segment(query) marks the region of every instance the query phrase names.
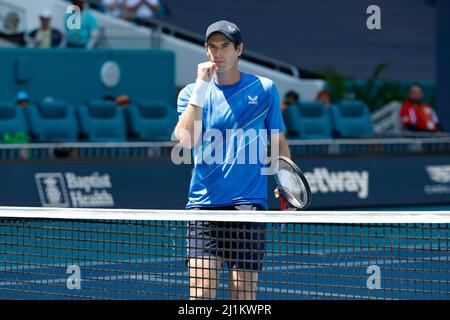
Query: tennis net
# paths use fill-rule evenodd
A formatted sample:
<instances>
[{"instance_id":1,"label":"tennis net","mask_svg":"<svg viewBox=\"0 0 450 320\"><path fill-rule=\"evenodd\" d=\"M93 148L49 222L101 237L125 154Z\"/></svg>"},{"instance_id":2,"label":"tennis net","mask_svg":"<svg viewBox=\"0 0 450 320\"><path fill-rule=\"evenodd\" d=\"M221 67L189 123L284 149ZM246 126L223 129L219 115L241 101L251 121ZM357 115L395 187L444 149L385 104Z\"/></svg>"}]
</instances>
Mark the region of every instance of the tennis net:
<instances>
[{"instance_id":1,"label":"tennis net","mask_svg":"<svg viewBox=\"0 0 450 320\"><path fill-rule=\"evenodd\" d=\"M315 299L450 299L449 251L450 223L450 212L336 212L222 211L140 210L0 207L0 299L188 299L194 296L198 298ZM225 262L222 267L215 257L222 257Z\"/></svg>"}]
</instances>

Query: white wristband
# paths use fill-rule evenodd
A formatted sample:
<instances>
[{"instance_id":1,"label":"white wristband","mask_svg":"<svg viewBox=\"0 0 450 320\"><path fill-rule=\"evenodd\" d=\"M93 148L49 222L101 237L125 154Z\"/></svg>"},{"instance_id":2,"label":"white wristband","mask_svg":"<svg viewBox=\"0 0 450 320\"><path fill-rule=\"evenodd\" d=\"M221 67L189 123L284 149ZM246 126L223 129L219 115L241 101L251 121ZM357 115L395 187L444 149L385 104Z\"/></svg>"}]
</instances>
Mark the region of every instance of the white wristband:
<instances>
[{"instance_id":1,"label":"white wristband","mask_svg":"<svg viewBox=\"0 0 450 320\"><path fill-rule=\"evenodd\" d=\"M209 86L209 83L204 81L200 79L197 79L195 85L193 89L193 92L190 98L189 103L189 104L202 108L204 107L205 98L207 90Z\"/></svg>"}]
</instances>

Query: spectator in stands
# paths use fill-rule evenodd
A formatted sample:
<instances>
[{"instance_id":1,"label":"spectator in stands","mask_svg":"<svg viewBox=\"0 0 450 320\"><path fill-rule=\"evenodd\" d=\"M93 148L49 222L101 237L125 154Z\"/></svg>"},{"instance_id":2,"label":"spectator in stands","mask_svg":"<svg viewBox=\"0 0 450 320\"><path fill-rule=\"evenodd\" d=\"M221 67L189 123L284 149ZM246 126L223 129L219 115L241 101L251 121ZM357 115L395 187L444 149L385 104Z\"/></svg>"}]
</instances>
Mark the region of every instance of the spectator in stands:
<instances>
[{"instance_id":1,"label":"spectator in stands","mask_svg":"<svg viewBox=\"0 0 450 320\"><path fill-rule=\"evenodd\" d=\"M29 96L27 92L23 91L19 91L16 96L16 105L22 108L26 108L29 104Z\"/></svg>"},{"instance_id":2,"label":"spectator in stands","mask_svg":"<svg viewBox=\"0 0 450 320\"><path fill-rule=\"evenodd\" d=\"M113 16L118 18L123 17L125 8L126 0L102 0L102 4L104 8L106 14Z\"/></svg>"},{"instance_id":3,"label":"spectator in stands","mask_svg":"<svg viewBox=\"0 0 450 320\"><path fill-rule=\"evenodd\" d=\"M102 0L87 0L88 6L93 9L95 10L102 11ZM69 1L70 3L70 0Z\"/></svg>"},{"instance_id":4,"label":"spectator in stands","mask_svg":"<svg viewBox=\"0 0 450 320\"><path fill-rule=\"evenodd\" d=\"M129 97L126 95L119 95L115 100L115 101L120 108L125 109L128 107L131 102Z\"/></svg>"},{"instance_id":5,"label":"spectator in stands","mask_svg":"<svg viewBox=\"0 0 450 320\"><path fill-rule=\"evenodd\" d=\"M331 101L329 92L325 89L323 89L319 91L316 96L316 101L319 102L328 107L331 106Z\"/></svg>"},{"instance_id":6,"label":"spectator in stands","mask_svg":"<svg viewBox=\"0 0 450 320\"><path fill-rule=\"evenodd\" d=\"M414 84L409 87L407 100L406 98L400 111L403 126L408 130L412 131L433 132L439 132L443 131L439 123L438 118L432 107L423 101L423 90L421 86L417 84Z\"/></svg>"},{"instance_id":7,"label":"spectator in stands","mask_svg":"<svg viewBox=\"0 0 450 320\"><path fill-rule=\"evenodd\" d=\"M127 11L126 18L129 20L133 20L139 23L145 23L145 20L153 17L158 11L160 7L159 0L126 0L126 7Z\"/></svg>"},{"instance_id":8,"label":"spectator in stands","mask_svg":"<svg viewBox=\"0 0 450 320\"><path fill-rule=\"evenodd\" d=\"M106 95L101 99L105 100L110 101L115 101L116 98L112 95Z\"/></svg>"},{"instance_id":9,"label":"spectator in stands","mask_svg":"<svg viewBox=\"0 0 450 320\"><path fill-rule=\"evenodd\" d=\"M94 48L98 42L99 36L99 27L95 17L90 10L85 9L85 0L72 0L73 5L75 5L79 7L81 11L81 29L73 28L75 29L70 29L66 27L66 42L67 40L66 46L69 48Z\"/></svg>"},{"instance_id":10,"label":"spectator in stands","mask_svg":"<svg viewBox=\"0 0 450 320\"><path fill-rule=\"evenodd\" d=\"M300 95L296 92L292 90L289 90L285 95L284 100L281 104L281 108L282 112L290 105L299 103L300 99Z\"/></svg>"},{"instance_id":11,"label":"spectator in stands","mask_svg":"<svg viewBox=\"0 0 450 320\"><path fill-rule=\"evenodd\" d=\"M115 97L112 95L105 95L103 98L103 100L112 101L116 103L119 108L125 109L130 105L131 101L128 95L120 95L116 97Z\"/></svg>"},{"instance_id":12,"label":"spectator in stands","mask_svg":"<svg viewBox=\"0 0 450 320\"><path fill-rule=\"evenodd\" d=\"M49 10L45 9L39 14L40 22L40 27L32 31L29 35L29 43L31 47L42 48L46 48L59 47L62 41L63 36L61 32L56 29L51 27L51 14Z\"/></svg>"},{"instance_id":13,"label":"spectator in stands","mask_svg":"<svg viewBox=\"0 0 450 320\"><path fill-rule=\"evenodd\" d=\"M25 46L26 42L25 41L25 35L23 31L20 31L20 19L19 15L15 12L11 11L6 16L4 20L3 30L0 35L2 38L14 43L20 46Z\"/></svg>"},{"instance_id":14,"label":"spectator in stands","mask_svg":"<svg viewBox=\"0 0 450 320\"><path fill-rule=\"evenodd\" d=\"M19 15L15 12L12 11L7 14L5 19L4 22L4 29L10 32L17 32L19 29L20 19Z\"/></svg>"}]
</instances>

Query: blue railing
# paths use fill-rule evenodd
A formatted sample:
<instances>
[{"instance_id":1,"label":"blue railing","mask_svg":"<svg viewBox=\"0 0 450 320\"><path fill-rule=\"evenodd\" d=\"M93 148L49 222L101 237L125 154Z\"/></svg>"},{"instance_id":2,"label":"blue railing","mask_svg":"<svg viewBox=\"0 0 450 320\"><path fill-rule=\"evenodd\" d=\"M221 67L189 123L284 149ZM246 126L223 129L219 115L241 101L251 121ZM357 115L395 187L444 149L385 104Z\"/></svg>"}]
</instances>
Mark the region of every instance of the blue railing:
<instances>
[{"instance_id":1,"label":"blue railing","mask_svg":"<svg viewBox=\"0 0 450 320\"><path fill-rule=\"evenodd\" d=\"M160 158L169 157L172 149L177 143L168 141L166 142L132 142L110 143L44 143L22 144L0 144L0 160L40 159L44 160L49 159L78 158L82 159L109 158ZM450 153L450 136L440 137L374 139L344 139L322 140L289 140L292 156L305 156L328 155L332 156L347 155L419 154L428 154Z\"/></svg>"}]
</instances>

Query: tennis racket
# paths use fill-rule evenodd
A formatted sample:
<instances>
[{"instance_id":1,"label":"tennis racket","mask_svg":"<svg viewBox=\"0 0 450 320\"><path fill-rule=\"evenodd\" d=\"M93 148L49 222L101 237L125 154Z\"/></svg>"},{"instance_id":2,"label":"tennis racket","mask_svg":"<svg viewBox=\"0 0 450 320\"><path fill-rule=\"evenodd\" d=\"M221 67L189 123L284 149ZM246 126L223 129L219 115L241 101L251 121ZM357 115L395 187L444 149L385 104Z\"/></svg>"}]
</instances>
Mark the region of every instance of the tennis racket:
<instances>
[{"instance_id":1,"label":"tennis racket","mask_svg":"<svg viewBox=\"0 0 450 320\"><path fill-rule=\"evenodd\" d=\"M275 169L275 173L274 175L277 187L281 195L281 202L282 208L287 206L282 202L287 201L292 206L297 209L302 210L306 209L311 204L311 191L307 180L301 171L293 161L288 158L280 155L275 161L274 165Z\"/></svg>"}]
</instances>

